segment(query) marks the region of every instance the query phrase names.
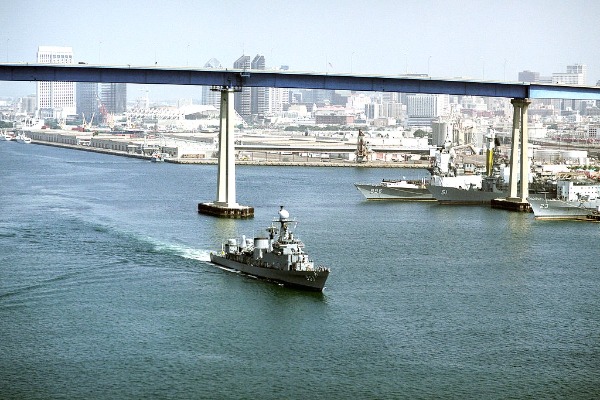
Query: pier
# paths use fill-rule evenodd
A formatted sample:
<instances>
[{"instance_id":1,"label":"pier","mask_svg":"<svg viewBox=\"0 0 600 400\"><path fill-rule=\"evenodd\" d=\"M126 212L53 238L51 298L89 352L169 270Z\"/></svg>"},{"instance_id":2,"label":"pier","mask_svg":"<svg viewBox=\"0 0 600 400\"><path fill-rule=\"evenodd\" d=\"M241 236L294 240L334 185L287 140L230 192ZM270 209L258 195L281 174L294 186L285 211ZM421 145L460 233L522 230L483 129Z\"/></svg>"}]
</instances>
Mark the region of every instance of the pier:
<instances>
[{"instance_id":1,"label":"pier","mask_svg":"<svg viewBox=\"0 0 600 400\"><path fill-rule=\"evenodd\" d=\"M212 89L221 92L220 113L219 152L217 190L217 198L214 202L202 203L198 203L198 212L204 214L226 218L250 218L254 216L254 208L238 204L236 200L235 159L234 122L233 123L234 107L233 93L238 89L227 86L215 87Z\"/></svg>"}]
</instances>

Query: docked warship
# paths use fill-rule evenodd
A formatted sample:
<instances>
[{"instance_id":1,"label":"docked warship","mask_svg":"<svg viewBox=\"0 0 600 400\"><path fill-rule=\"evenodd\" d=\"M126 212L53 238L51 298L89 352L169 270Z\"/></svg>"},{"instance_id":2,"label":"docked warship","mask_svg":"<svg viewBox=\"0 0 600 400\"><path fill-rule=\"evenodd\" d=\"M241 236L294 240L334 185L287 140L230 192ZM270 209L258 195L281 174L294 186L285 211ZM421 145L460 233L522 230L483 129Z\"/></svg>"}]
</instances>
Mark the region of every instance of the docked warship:
<instances>
[{"instance_id":1,"label":"docked warship","mask_svg":"<svg viewBox=\"0 0 600 400\"><path fill-rule=\"evenodd\" d=\"M384 179L380 184L372 184L354 183L355 187L360 191L367 200L389 200L412 201L436 201L427 188L427 182L425 179L419 180L388 180Z\"/></svg>"},{"instance_id":2,"label":"docked warship","mask_svg":"<svg viewBox=\"0 0 600 400\"><path fill-rule=\"evenodd\" d=\"M312 291L322 291L330 272L328 268L313 265L314 263L304 251L304 243L293 235L291 225L296 225L296 220L289 217L289 212L282 207L279 212L279 218L273 220L272 225L265 229L268 235L258 236L252 239L243 236L239 244L237 239L229 239L223 244L221 252L209 254L211 262L223 267L236 270L249 275L279 283L285 286ZM280 227L276 227L274 223L279 223Z\"/></svg>"},{"instance_id":3,"label":"docked warship","mask_svg":"<svg viewBox=\"0 0 600 400\"><path fill-rule=\"evenodd\" d=\"M485 137L487 141L486 158L486 166L485 177L480 174L470 175L458 175L450 170L454 168L454 149L447 145L436 157L436 168L432 172L432 177L428 189L434 198L441 204L490 204L493 199L508 196L508 188L501 172L502 166L499 155L499 142L493 131ZM443 162L437 160L438 156L442 160L448 160ZM441 170L440 166L445 166L446 170Z\"/></svg>"},{"instance_id":4,"label":"docked warship","mask_svg":"<svg viewBox=\"0 0 600 400\"><path fill-rule=\"evenodd\" d=\"M593 180L581 175L575 175L565 174L565 176L560 176L556 183L557 189L557 196L554 198L546 198L546 195L536 194L531 195L527 198L536 219L582 219L580 220L592 219L596 220L600 214L600 182Z\"/></svg>"}]
</instances>

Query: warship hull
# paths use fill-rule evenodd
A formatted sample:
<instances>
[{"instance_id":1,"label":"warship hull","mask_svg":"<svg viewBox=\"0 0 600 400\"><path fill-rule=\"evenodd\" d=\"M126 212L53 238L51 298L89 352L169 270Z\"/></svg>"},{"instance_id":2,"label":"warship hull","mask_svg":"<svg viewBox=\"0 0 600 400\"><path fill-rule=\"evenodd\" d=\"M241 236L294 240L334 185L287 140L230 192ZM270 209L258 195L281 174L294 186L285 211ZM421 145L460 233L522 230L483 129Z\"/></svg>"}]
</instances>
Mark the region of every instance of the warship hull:
<instances>
[{"instance_id":1,"label":"warship hull","mask_svg":"<svg viewBox=\"0 0 600 400\"><path fill-rule=\"evenodd\" d=\"M329 270L313 271L303 271L283 270L259 266L237 261L215 253L211 253L210 258L212 263L250 275L259 278L279 283L285 286L304 290L322 292L329 274Z\"/></svg>"},{"instance_id":2,"label":"warship hull","mask_svg":"<svg viewBox=\"0 0 600 400\"><path fill-rule=\"evenodd\" d=\"M419 187L404 187L367 184L355 184L355 186L367 200L387 200L410 201L435 201L435 200L429 191L425 186Z\"/></svg>"},{"instance_id":3,"label":"warship hull","mask_svg":"<svg viewBox=\"0 0 600 400\"><path fill-rule=\"evenodd\" d=\"M584 220L597 211L600 206L600 200L586 201L568 201L557 199L549 199L531 197L527 199L531 207L536 219L549 219L562 220L569 219Z\"/></svg>"},{"instance_id":4,"label":"warship hull","mask_svg":"<svg viewBox=\"0 0 600 400\"><path fill-rule=\"evenodd\" d=\"M441 204L473 205L482 204L491 204L492 199L506 197L508 193L507 191L488 191L477 189L466 189L444 186L437 186L431 185L427 187L434 198Z\"/></svg>"}]
</instances>

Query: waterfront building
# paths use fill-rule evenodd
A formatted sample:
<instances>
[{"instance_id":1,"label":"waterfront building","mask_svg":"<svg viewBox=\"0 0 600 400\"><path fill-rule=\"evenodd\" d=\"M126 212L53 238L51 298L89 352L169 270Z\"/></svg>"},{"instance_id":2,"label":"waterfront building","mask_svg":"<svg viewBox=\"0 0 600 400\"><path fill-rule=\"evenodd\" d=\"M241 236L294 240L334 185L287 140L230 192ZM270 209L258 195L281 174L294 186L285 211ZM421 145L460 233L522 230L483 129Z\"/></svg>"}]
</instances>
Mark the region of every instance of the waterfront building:
<instances>
[{"instance_id":1,"label":"waterfront building","mask_svg":"<svg viewBox=\"0 0 600 400\"><path fill-rule=\"evenodd\" d=\"M59 82L41 81L37 83L37 113L40 118L52 118L63 120L68 116L76 114L75 82ZM73 64L73 52L71 47L45 46L38 46L37 61L40 64Z\"/></svg>"}]
</instances>

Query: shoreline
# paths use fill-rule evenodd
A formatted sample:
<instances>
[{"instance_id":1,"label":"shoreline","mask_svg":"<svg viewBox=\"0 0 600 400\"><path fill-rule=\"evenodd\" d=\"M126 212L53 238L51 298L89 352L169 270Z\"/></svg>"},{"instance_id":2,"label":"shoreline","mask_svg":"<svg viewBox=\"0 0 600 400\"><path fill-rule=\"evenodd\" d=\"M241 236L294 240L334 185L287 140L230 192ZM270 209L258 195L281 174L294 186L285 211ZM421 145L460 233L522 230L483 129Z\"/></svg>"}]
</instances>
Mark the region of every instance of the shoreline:
<instances>
[{"instance_id":1,"label":"shoreline","mask_svg":"<svg viewBox=\"0 0 600 400\"><path fill-rule=\"evenodd\" d=\"M275 166L339 167L374 168L403 168L426 169L430 167L429 161L397 162L373 162L359 163L347 161L332 161L328 159L325 161L321 159L317 161L276 161L268 160L264 161L244 160L235 160L235 165ZM32 140L31 144L70 149L125 157L142 159L150 161L152 157L139 154L125 152L111 149L107 149L78 145ZM187 159L170 159L166 158L164 162L175 164L181 164L214 165L218 165L218 159L214 158L208 159L191 158Z\"/></svg>"}]
</instances>

